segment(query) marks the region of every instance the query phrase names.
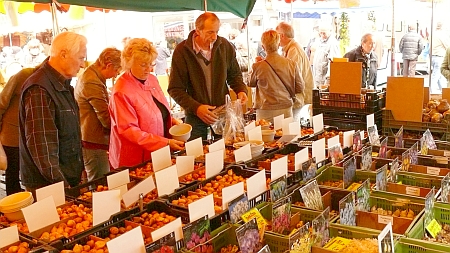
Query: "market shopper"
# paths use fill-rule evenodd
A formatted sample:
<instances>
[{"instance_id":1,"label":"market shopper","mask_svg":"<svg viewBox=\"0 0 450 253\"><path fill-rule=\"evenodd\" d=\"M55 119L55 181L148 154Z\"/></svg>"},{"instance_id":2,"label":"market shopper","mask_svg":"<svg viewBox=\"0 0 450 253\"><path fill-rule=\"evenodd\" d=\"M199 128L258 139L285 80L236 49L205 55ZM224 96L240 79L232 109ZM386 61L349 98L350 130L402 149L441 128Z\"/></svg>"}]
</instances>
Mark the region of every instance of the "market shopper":
<instances>
[{"instance_id":1,"label":"market shopper","mask_svg":"<svg viewBox=\"0 0 450 253\"><path fill-rule=\"evenodd\" d=\"M38 188L58 182L63 181L66 187L79 185L81 178L83 167L79 110L74 98L73 89L70 84L71 78L76 76L78 72L85 64L87 39L83 36L72 32L62 32L55 37L52 44L49 61L45 63L33 74L26 80L23 86L19 106L19 116L20 138L19 142L21 177L22 183L28 191L34 192Z\"/></svg>"},{"instance_id":2,"label":"market shopper","mask_svg":"<svg viewBox=\"0 0 450 253\"><path fill-rule=\"evenodd\" d=\"M36 66L41 64L46 58L46 56L43 52L44 48L38 39L31 39L27 44L26 48L27 48L24 58L23 66L26 68L32 68Z\"/></svg>"},{"instance_id":3,"label":"market shopper","mask_svg":"<svg viewBox=\"0 0 450 253\"><path fill-rule=\"evenodd\" d=\"M449 47L446 51L444 59L440 69L441 73L447 80L447 87L449 87L450 85L450 49Z\"/></svg>"},{"instance_id":4,"label":"market shopper","mask_svg":"<svg viewBox=\"0 0 450 253\"><path fill-rule=\"evenodd\" d=\"M9 195L22 191L20 184L20 178L19 171L20 173L19 150L19 104L22 87L26 79L32 75L40 66L40 65L33 68L24 68L10 78L0 94L0 141L5 151L7 158L7 167L5 174L6 194Z\"/></svg>"},{"instance_id":5,"label":"market shopper","mask_svg":"<svg viewBox=\"0 0 450 253\"><path fill-rule=\"evenodd\" d=\"M109 156L110 162L113 168L118 168L124 166L134 166L151 159L151 152L169 145L172 150L181 150L184 146L183 142L172 139L168 131L171 126L180 122L172 117L170 111L168 103L155 76L150 73L153 69L157 54L156 49L148 39L140 38L134 38L129 41L122 52L122 67L125 72L118 78L113 90L110 101L109 108L111 119L111 131L109 151Z\"/></svg>"},{"instance_id":6,"label":"market shopper","mask_svg":"<svg viewBox=\"0 0 450 253\"><path fill-rule=\"evenodd\" d=\"M315 87L319 87L325 83L329 83L330 71L330 62L333 58L337 58L341 57L339 46L339 42L332 36L330 27L323 24L319 26L319 33L320 39L317 45L316 51L314 57L313 68L313 72Z\"/></svg>"},{"instance_id":7,"label":"market shopper","mask_svg":"<svg viewBox=\"0 0 450 253\"><path fill-rule=\"evenodd\" d=\"M170 96L186 111L186 123L191 124L193 128L190 139L201 137L205 140L207 139L207 127L218 119L213 111L217 106L225 105L225 96L230 93L228 86L233 89L242 103L247 103L247 88L243 81L242 75L236 57L235 49L231 43L225 38L218 36L218 32L220 27L220 19L213 13L205 12L196 19L195 25L196 29L190 32L189 37L178 45L173 53L171 71L168 90Z\"/></svg>"},{"instance_id":8,"label":"market shopper","mask_svg":"<svg viewBox=\"0 0 450 253\"><path fill-rule=\"evenodd\" d=\"M445 56L446 51L450 46L450 38L449 34L445 32L442 28L442 22L437 22L435 31L432 37L432 51L431 49L432 57L432 69L430 91L433 94L442 94L442 87L447 87L447 81L441 73L441 66Z\"/></svg>"},{"instance_id":9,"label":"market shopper","mask_svg":"<svg viewBox=\"0 0 450 253\"><path fill-rule=\"evenodd\" d=\"M160 41L156 43L156 49L158 53L158 55L156 61L155 60L156 65L154 71L156 75L166 75L168 70L167 61L167 57L168 59L171 55L170 50L166 47L160 44L163 43ZM166 41L163 42L166 43Z\"/></svg>"},{"instance_id":10,"label":"market shopper","mask_svg":"<svg viewBox=\"0 0 450 253\"><path fill-rule=\"evenodd\" d=\"M75 98L78 104L80 112L80 116L84 164L88 181L98 178L109 172L110 167L108 158L109 140L111 124L110 115L108 109L109 96L106 84L106 80L110 78L115 78L121 69L121 51L115 48L106 48L101 53L96 62L87 68L79 78L75 88Z\"/></svg>"},{"instance_id":11,"label":"market shopper","mask_svg":"<svg viewBox=\"0 0 450 253\"><path fill-rule=\"evenodd\" d=\"M299 112L301 108L304 104L312 104L312 92L314 85L314 83L311 69L311 65L305 51L303 49L294 39L294 31L293 27L289 24L285 22L281 22L276 28L276 30L280 36L280 45L282 48L282 56L291 60L295 62L300 72L300 75L304 81L305 87L302 93L296 94L297 98L301 103L295 104L293 105L293 109L294 115L298 115L297 111Z\"/></svg>"},{"instance_id":12,"label":"market shopper","mask_svg":"<svg viewBox=\"0 0 450 253\"><path fill-rule=\"evenodd\" d=\"M408 26L408 33L405 34L400 41L399 46L400 51L402 54L403 64L403 68L402 72L404 77L414 77L417 63L418 57L421 53L423 49L423 44L421 36L416 32L416 27L414 24Z\"/></svg>"},{"instance_id":13,"label":"market shopper","mask_svg":"<svg viewBox=\"0 0 450 253\"><path fill-rule=\"evenodd\" d=\"M375 43L373 39L373 35L371 33L367 33L362 36L361 41L361 45L354 49L346 53L343 57L348 58L349 62L362 62L362 81L361 88L370 88L371 85L373 89L376 88L377 68L378 64L377 63L377 57L373 51Z\"/></svg>"},{"instance_id":14,"label":"market shopper","mask_svg":"<svg viewBox=\"0 0 450 253\"><path fill-rule=\"evenodd\" d=\"M252 68L252 72L249 85L251 87L256 87L256 96L255 100L256 116L256 120L263 119L272 122L274 117L283 114L285 118L292 116L293 99L291 95L302 93L304 91L305 83L295 62L291 60L279 55L277 51L280 40L280 35L274 30L270 30L263 33L261 39L262 45L267 54L265 59L253 64Z\"/></svg>"}]
</instances>

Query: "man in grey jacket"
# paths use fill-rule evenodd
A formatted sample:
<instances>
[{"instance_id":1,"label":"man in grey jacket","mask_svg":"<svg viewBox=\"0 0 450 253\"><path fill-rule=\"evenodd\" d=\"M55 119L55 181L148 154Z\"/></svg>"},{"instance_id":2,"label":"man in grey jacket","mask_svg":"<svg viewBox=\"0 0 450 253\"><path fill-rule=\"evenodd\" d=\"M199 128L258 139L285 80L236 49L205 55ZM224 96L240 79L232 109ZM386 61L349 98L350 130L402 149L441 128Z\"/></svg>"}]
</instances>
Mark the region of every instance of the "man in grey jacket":
<instances>
[{"instance_id":1,"label":"man in grey jacket","mask_svg":"<svg viewBox=\"0 0 450 253\"><path fill-rule=\"evenodd\" d=\"M399 46L400 52L402 53L403 65L403 76L407 77L411 77L415 76L416 65L418 57L421 53L423 49L423 44L422 39L418 33L417 35L415 24L407 26L409 32L404 35L401 40Z\"/></svg>"}]
</instances>

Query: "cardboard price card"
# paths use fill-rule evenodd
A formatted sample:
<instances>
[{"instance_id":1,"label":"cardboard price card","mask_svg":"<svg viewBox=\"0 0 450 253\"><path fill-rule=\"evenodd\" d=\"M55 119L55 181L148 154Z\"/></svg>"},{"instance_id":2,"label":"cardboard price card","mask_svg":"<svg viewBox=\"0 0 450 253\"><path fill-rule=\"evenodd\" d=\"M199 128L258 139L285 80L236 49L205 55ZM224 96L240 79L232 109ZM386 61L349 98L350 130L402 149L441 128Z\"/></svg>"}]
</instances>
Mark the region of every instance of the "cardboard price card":
<instances>
[{"instance_id":1,"label":"cardboard price card","mask_svg":"<svg viewBox=\"0 0 450 253\"><path fill-rule=\"evenodd\" d=\"M434 197L435 197L434 186L431 191L426 195L425 202L424 221L424 226L426 227L430 224L433 219L435 219L433 211L434 203L435 202Z\"/></svg>"},{"instance_id":2,"label":"cardboard price card","mask_svg":"<svg viewBox=\"0 0 450 253\"><path fill-rule=\"evenodd\" d=\"M323 202L319 187L316 180L314 180L299 189L301 195L305 205L305 207L317 210L323 210Z\"/></svg>"},{"instance_id":3,"label":"cardboard price card","mask_svg":"<svg viewBox=\"0 0 450 253\"><path fill-rule=\"evenodd\" d=\"M343 168L344 166L343 180L344 184L344 188L346 188L354 181L356 174L356 159L354 155L353 157L349 159L344 163Z\"/></svg>"},{"instance_id":4,"label":"cardboard price card","mask_svg":"<svg viewBox=\"0 0 450 253\"><path fill-rule=\"evenodd\" d=\"M280 234L285 235L289 234L290 230L291 212L291 199L290 197L286 197L276 202L273 202L272 209L272 232Z\"/></svg>"},{"instance_id":5,"label":"cardboard price card","mask_svg":"<svg viewBox=\"0 0 450 253\"><path fill-rule=\"evenodd\" d=\"M329 241L330 236L329 227L329 219L330 207L327 207L319 216L312 221L313 246L322 247L326 244L325 243Z\"/></svg>"},{"instance_id":6,"label":"cardboard price card","mask_svg":"<svg viewBox=\"0 0 450 253\"><path fill-rule=\"evenodd\" d=\"M449 173L442 179L441 188L441 201L447 203L449 203L450 201L449 195L450 193L450 173Z\"/></svg>"},{"instance_id":7,"label":"cardboard price card","mask_svg":"<svg viewBox=\"0 0 450 253\"><path fill-rule=\"evenodd\" d=\"M378 236L378 252L387 253L393 253L395 252L394 245L392 228L392 224L390 223L388 223Z\"/></svg>"},{"instance_id":8,"label":"cardboard price card","mask_svg":"<svg viewBox=\"0 0 450 253\"><path fill-rule=\"evenodd\" d=\"M391 178L390 176L390 181L396 183L397 181L397 173L400 167L399 163L398 158L395 158L391 165L390 170Z\"/></svg>"},{"instance_id":9,"label":"cardboard price card","mask_svg":"<svg viewBox=\"0 0 450 253\"><path fill-rule=\"evenodd\" d=\"M258 230L258 226L255 218L250 220L241 226L237 228L236 229L236 235L237 239L240 249L245 249L249 250L245 252L258 252L262 247L263 246L262 241L263 238Z\"/></svg>"},{"instance_id":10,"label":"cardboard price card","mask_svg":"<svg viewBox=\"0 0 450 253\"><path fill-rule=\"evenodd\" d=\"M425 228L428 233L434 238L436 238L436 237L442 229L442 226L435 220L437 219L433 219Z\"/></svg>"},{"instance_id":11,"label":"cardboard price card","mask_svg":"<svg viewBox=\"0 0 450 253\"><path fill-rule=\"evenodd\" d=\"M366 211L366 212L370 211L370 179L366 179L361 186L357 189L356 193L356 197L357 201L356 209L360 211Z\"/></svg>"},{"instance_id":12,"label":"cardboard price card","mask_svg":"<svg viewBox=\"0 0 450 253\"><path fill-rule=\"evenodd\" d=\"M361 158L361 162L360 166L361 170L367 171L370 170L372 162L372 146L368 146L364 148L363 147Z\"/></svg>"},{"instance_id":13,"label":"cardboard price card","mask_svg":"<svg viewBox=\"0 0 450 253\"><path fill-rule=\"evenodd\" d=\"M350 192L349 194L339 201L339 206L340 224L347 225L356 226L356 218L355 201L354 192Z\"/></svg>"},{"instance_id":14,"label":"cardboard price card","mask_svg":"<svg viewBox=\"0 0 450 253\"><path fill-rule=\"evenodd\" d=\"M395 135L394 144L395 142L394 146L397 148L403 148L403 126L402 126Z\"/></svg>"},{"instance_id":15,"label":"cardboard price card","mask_svg":"<svg viewBox=\"0 0 450 253\"><path fill-rule=\"evenodd\" d=\"M302 172L302 180L303 182L307 182L315 177L317 173L317 167L316 158L314 157L303 163L301 164Z\"/></svg>"}]
</instances>

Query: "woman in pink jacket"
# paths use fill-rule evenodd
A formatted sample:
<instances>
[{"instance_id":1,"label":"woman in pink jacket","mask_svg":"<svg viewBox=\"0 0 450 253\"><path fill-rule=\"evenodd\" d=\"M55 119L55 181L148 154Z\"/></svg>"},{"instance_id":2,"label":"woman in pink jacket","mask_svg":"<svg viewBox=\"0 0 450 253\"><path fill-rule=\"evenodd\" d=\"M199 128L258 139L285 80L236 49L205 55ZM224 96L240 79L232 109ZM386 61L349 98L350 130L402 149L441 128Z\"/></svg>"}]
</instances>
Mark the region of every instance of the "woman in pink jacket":
<instances>
[{"instance_id":1,"label":"woman in pink jacket","mask_svg":"<svg viewBox=\"0 0 450 253\"><path fill-rule=\"evenodd\" d=\"M134 166L151 159L150 153L163 147L169 145L172 150L179 150L184 148L183 142L172 139L169 133L169 128L174 124L178 124L178 121L172 117L169 108L167 101L160 87L156 77L150 74L154 66L154 62L157 57L157 51L149 40L141 38L136 38L129 41L122 52L122 66L125 71L118 79L116 83L110 100L109 109L111 116L111 132L109 152L109 156L110 162L113 168L118 168L124 166Z\"/></svg>"}]
</instances>

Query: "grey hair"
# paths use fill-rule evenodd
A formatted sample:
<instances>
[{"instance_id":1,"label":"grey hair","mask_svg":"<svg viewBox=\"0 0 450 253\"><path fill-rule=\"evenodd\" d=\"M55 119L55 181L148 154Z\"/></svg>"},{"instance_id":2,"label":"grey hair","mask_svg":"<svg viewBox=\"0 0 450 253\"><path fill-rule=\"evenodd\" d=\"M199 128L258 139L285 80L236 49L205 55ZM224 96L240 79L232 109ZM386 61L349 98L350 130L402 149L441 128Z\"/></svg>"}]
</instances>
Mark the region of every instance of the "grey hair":
<instances>
[{"instance_id":1,"label":"grey hair","mask_svg":"<svg viewBox=\"0 0 450 253\"><path fill-rule=\"evenodd\" d=\"M85 47L87 43L87 39L85 36L72 32L63 32L59 34L53 39L50 51L50 57L54 57L60 54L64 50L71 55L74 55L78 53L82 47Z\"/></svg>"},{"instance_id":2,"label":"grey hair","mask_svg":"<svg viewBox=\"0 0 450 253\"><path fill-rule=\"evenodd\" d=\"M97 59L95 63L95 64L101 68L106 68L108 64L112 64L115 68L117 68L121 67L121 51L113 47L111 47L103 50Z\"/></svg>"},{"instance_id":3,"label":"grey hair","mask_svg":"<svg viewBox=\"0 0 450 253\"><path fill-rule=\"evenodd\" d=\"M361 38L361 43L365 43L368 39L369 36L373 37L373 34L371 33L368 33L364 34Z\"/></svg>"},{"instance_id":4,"label":"grey hair","mask_svg":"<svg viewBox=\"0 0 450 253\"><path fill-rule=\"evenodd\" d=\"M280 22L276 28L277 29L281 30L283 34L287 37L291 39L294 38L294 31L293 27L289 24L285 22Z\"/></svg>"},{"instance_id":5,"label":"grey hair","mask_svg":"<svg viewBox=\"0 0 450 253\"><path fill-rule=\"evenodd\" d=\"M216 21L220 23L220 20L217 15L211 12L205 12L202 14L196 19L195 24L196 29L201 30L204 28L205 21L209 19Z\"/></svg>"}]
</instances>

